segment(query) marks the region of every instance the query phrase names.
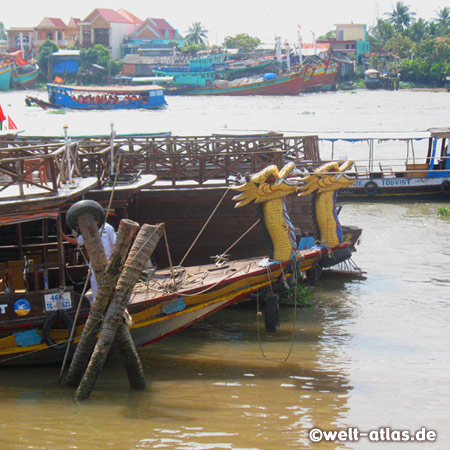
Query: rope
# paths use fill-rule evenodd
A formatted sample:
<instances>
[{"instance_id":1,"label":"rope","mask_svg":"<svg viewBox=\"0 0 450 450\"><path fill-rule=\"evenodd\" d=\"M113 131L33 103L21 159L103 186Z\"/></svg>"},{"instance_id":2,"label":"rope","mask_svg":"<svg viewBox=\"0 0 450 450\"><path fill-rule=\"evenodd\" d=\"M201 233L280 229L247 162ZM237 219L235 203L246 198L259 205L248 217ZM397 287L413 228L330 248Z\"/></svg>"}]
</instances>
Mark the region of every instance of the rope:
<instances>
[{"instance_id":1,"label":"rope","mask_svg":"<svg viewBox=\"0 0 450 450\"><path fill-rule=\"evenodd\" d=\"M209 223L212 218L224 199L230 188L228 186L221 198L212 212L205 223L195 239L189 248L179 264L179 266L183 266L182 265L192 249L200 237L206 227Z\"/></svg>"}]
</instances>

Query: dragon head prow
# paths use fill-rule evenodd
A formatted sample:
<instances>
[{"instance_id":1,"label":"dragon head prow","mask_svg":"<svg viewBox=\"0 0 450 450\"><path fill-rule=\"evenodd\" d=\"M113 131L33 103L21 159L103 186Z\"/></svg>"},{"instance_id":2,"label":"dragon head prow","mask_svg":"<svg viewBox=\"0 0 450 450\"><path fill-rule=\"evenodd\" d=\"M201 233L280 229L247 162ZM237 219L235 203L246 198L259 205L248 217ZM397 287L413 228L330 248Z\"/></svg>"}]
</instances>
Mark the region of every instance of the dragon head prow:
<instances>
[{"instance_id":1,"label":"dragon head prow","mask_svg":"<svg viewBox=\"0 0 450 450\"><path fill-rule=\"evenodd\" d=\"M353 165L353 161L348 160L340 164L336 161L327 163L319 167L306 177L301 180L303 184L299 189L302 192L298 195L303 196L315 192L320 193L331 192L347 186L351 186L357 180L348 173L348 171Z\"/></svg>"},{"instance_id":2,"label":"dragon head prow","mask_svg":"<svg viewBox=\"0 0 450 450\"><path fill-rule=\"evenodd\" d=\"M260 203L276 199L282 198L290 194L297 192L298 179L296 177L295 164L292 161L284 166L280 171L276 165L268 166L256 174L250 175L245 178L246 182L240 185L232 186L232 189L242 192L232 198L238 203L234 207L241 207L251 202Z\"/></svg>"}]
</instances>

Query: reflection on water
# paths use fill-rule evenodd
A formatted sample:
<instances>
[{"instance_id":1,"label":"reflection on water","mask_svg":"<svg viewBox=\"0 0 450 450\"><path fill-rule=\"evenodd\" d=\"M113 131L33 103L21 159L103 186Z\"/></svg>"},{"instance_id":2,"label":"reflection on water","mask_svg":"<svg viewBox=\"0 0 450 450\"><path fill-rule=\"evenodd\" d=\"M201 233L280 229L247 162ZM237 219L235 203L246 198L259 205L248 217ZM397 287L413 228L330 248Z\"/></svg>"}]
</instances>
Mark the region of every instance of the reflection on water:
<instances>
[{"instance_id":1,"label":"reflection on water","mask_svg":"<svg viewBox=\"0 0 450 450\"><path fill-rule=\"evenodd\" d=\"M73 402L73 390L56 386L60 366L0 369L0 401L3 409L0 430L2 449L33 449L159 448L190 450L217 449L348 448L417 449L409 444L370 443L366 440L343 444L310 444L306 431L313 426L330 429L352 426L366 431L383 426L414 430L424 426L438 431L438 442L422 448L446 449L449 441L450 343L450 312L448 263L450 254L450 220L437 217L439 208L447 203L346 203L341 213L342 223L363 227L362 239L353 260L368 273L365 280L326 279L311 288L314 307L298 309L295 319L293 307L282 307L282 325L279 335L266 336L261 322L259 335L255 304L225 310L174 336L140 350L149 387L146 392L130 392L125 372L117 360L109 361L100 376L90 401L79 404ZM411 93L363 93L341 93L277 99L218 99L168 98L169 108L164 111L121 113L115 116L94 113L87 122L83 113L51 114L21 105L23 92L0 94L3 111L12 115L18 126L56 134L66 122L74 133L108 131L111 118L120 132L136 131L136 125L152 123L152 131L177 130L186 135L227 128L288 130L328 130L375 129L408 130L447 125L450 96L433 93L414 93L415 103L423 107L411 110Z\"/></svg>"}]
</instances>

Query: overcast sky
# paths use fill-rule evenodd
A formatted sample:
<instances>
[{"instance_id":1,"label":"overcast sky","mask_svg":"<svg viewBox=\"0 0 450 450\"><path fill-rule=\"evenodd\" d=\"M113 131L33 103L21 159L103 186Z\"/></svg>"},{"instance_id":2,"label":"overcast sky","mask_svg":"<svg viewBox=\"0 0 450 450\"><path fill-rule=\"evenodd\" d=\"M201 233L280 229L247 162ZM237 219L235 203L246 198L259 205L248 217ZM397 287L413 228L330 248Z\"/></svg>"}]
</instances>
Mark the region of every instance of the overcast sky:
<instances>
[{"instance_id":1,"label":"overcast sky","mask_svg":"<svg viewBox=\"0 0 450 450\"><path fill-rule=\"evenodd\" d=\"M34 27L46 16L61 18L66 24L71 17L83 19L95 8L125 9L143 20L148 17L164 18L184 36L191 23L200 22L208 32L209 44L221 44L227 35L233 36L238 33L245 33L257 37L266 43L273 43L275 35L291 41L296 40L298 26L300 24L304 42L311 42L312 31L318 36L334 29L334 25L340 23L364 23L369 27L373 25L376 17L383 17L384 13L392 11L396 1L386 0L261 0L161 0L157 2L141 0L108 0L103 3L90 0L78 0L71 2L48 0L26 0L18 3L8 2L8 6L2 8L0 19L7 29L11 27ZM410 10L416 13L416 17L428 20L437 16L436 12L449 4L449 0L404 0L404 4L410 6Z\"/></svg>"}]
</instances>

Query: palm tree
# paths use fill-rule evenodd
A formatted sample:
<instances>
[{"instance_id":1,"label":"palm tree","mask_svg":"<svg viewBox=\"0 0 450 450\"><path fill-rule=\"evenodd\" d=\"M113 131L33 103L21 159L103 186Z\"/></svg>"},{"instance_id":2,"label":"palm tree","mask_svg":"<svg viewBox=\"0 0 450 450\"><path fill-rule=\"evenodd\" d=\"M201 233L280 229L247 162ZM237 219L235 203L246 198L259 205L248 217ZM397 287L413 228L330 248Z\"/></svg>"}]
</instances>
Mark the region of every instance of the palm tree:
<instances>
[{"instance_id":1,"label":"palm tree","mask_svg":"<svg viewBox=\"0 0 450 450\"><path fill-rule=\"evenodd\" d=\"M391 13L385 13L389 18L389 22L393 25L396 30L401 32L410 25L413 21L416 14L410 11L410 6L404 5L404 2L399 1Z\"/></svg>"},{"instance_id":2,"label":"palm tree","mask_svg":"<svg viewBox=\"0 0 450 450\"><path fill-rule=\"evenodd\" d=\"M445 7L436 12L437 16L437 17L433 19L438 25L441 30L446 31L450 26L450 7Z\"/></svg>"},{"instance_id":3,"label":"palm tree","mask_svg":"<svg viewBox=\"0 0 450 450\"><path fill-rule=\"evenodd\" d=\"M193 42L195 44L203 44L203 39L207 39L207 30L203 29L201 22L194 22L189 28L187 32L188 33L186 36L186 40Z\"/></svg>"},{"instance_id":4,"label":"palm tree","mask_svg":"<svg viewBox=\"0 0 450 450\"><path fill-rule=\"evenodd\" d=\"M368 38L370 42L373 49L379 49L383 48L388 40L395 34L395 30L389 21L379 18L376 25L369 30L369 36Z\"/></svg>"}]
</instances>

